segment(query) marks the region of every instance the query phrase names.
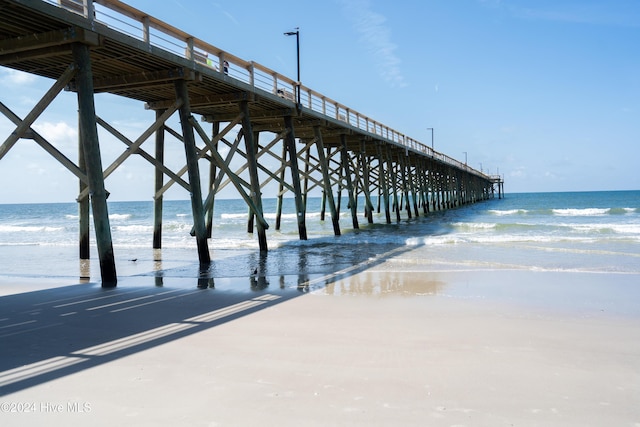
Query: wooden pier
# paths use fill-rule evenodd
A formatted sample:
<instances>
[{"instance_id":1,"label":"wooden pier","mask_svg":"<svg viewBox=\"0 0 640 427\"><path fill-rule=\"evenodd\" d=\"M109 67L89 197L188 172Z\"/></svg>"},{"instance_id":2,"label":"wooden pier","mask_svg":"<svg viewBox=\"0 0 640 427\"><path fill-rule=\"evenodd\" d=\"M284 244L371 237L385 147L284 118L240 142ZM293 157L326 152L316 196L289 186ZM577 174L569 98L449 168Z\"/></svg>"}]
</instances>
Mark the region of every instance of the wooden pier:
<instances>
[{"instance_id":1,"label":"wooden pier","mask_svg":"<svg viewBox=\"0 0 640 427\"><path fill-rule=\"evenodd\" d=\"M15 115L0 94L0 111L17 126L0 147L0 160L21 139L32 139L79 179L80 258L89 257L89 211L92 210L103 287L116 286L117 279L108 213L106 179L132 155L141 156L155 167L155 217L153 247L162 246L162 203L164 193L176 183L190 193L194 222L192 230L201 264L208 264L215 195L231 184L247 204L249 212L248 231L257 233L260 251L268 251L267 231L270 226L262 212L263 188L274 181L278 186L278 205L275 228L279 230L283 198L287 193L294 196L299 239L306 239L306 195L319 188L323 195L322 221L328 208L335 235L341 235L339 217L342 194L347 194L352 228L359 228L359 208L365 212L363 218L371 224L374 210L383 211L387 223L400 220L402 210L409 217L460 206L503 195L503 180L498 176L486 175L293 80L252 61L246 61L194 37L118 0L0 0L0 65L52 79L52 87L23 119ZM78 162L73 161L30 127L62 90L77 92L80 136ZM138 101L155 113L148 128L133 141L96 115L94 93L106 92ZM122 154L106 167L102 163L97 129L99 125L124 144ZM164 162L165 134L169 133L184 144L185 162L180 170L171 170ZM166 120L178 114L182 129L171 129ZM142 147L152 136L156 136L153 153ZM266 159L281 166L275 171L265 166ZM203 172L209 177L206 189L200 185ZM201 170L205 160L209 170Z\"/></svg>"}]
</instances>

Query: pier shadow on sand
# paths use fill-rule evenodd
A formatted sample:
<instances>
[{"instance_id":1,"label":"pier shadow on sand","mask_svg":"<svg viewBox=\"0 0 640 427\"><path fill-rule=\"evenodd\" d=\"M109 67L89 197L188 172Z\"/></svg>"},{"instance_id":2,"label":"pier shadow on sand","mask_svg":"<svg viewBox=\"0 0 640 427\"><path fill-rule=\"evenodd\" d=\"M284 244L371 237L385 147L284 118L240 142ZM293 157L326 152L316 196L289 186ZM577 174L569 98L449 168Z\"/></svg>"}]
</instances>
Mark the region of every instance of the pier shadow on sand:
<instances>
[{"instance_id":1,"label":"pier shadow on sand","mask_svg":"<svg viewBox=\"0 0 640 427\"><path fill-rule=\"evenodd\" d=\"M121 278L117 288L104 289L97 283L92 282L8 295L0 297L0 396L4 396L140 352L225 323L295 298L363 271L409 249L405 247L386 247L384 252L372 255L368 250L341 251L334 246L297 247L272 250L268 255L252 254L218 260L204 268L196 264Z\"/></svg>"}]
</instances>

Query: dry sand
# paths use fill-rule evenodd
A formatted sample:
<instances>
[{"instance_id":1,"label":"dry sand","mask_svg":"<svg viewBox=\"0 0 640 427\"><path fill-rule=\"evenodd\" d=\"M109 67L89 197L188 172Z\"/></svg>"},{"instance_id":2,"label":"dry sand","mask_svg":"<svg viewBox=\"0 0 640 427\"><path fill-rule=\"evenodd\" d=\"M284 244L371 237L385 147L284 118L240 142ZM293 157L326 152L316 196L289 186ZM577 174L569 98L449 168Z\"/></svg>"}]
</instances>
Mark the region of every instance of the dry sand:
<instances>
[{"instance_id":1,"label":"dry sand","mask_svg":"<svg viewBox=\"0 0 640 427\"><path fill-rule=\"evenodd\" d=\"M640 306L637 275L613 275L521 272L414 273L385 273L383 269L368 271L326 286L318 279L303 296L287 299L283 297L298 290L278 289L276 277L264 291L245 293L245 301L281 296L282 302L266 304L266 308L201 331L155 345L108 362L58 377L1 397L0 425L7 426L33 425L244 426L640 426ZM7 404L33 404L29 413L9 412ZM125 280L117 291L124 292L128 286ZM199 292L225 292L219 288Z\"/></svg>"}]
</instances>

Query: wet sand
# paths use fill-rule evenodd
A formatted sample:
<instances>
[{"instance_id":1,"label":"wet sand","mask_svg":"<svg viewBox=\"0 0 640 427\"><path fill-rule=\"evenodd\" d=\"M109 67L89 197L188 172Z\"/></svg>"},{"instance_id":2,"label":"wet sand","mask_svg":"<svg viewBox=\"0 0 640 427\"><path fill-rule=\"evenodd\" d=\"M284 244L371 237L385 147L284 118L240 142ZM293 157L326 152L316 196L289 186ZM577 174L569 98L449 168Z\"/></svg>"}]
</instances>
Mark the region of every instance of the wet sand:
<instances>
[{"instance_id":1,"label":"wet sand","mask_svg":"<svg viewBox=\"0 0 640 427\"><path fill-rule=\"evenodd\" d=\"M301 426L634 426L640 426L640 300L638 275L594 274L516 271L452 272L390 272L382 265L327 285L322 277L314 277L308 288L296 289L297 277L267 278L268 286L248 289L246 278L217 281L215 289L198 290L197 301L230 299L227 308L248 302L263 305L259 311L241 312L216 325L165 340L88 367L53 375L2 397L2 425L78 425ZM209 313L183 315L180 302L192 297L192 283L184 283L186 297L168 301L155 312L182 317L182 321L166 320L186 327L215 318ZM124 293L149 278L127 277L116 292ZM33 404L31 411L11 412L7 404ZM85 349L82 358L97 354Z\"/></svg>"}]
</instances>

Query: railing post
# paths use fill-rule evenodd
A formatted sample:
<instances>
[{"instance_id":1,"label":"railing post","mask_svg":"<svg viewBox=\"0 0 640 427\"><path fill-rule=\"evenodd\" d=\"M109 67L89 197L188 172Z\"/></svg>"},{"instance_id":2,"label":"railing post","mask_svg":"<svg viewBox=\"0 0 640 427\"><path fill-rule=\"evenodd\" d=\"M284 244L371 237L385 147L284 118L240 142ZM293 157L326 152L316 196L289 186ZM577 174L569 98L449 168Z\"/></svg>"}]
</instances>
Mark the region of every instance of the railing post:
<instances>
[{"instance_id":1,"label":"railing post","mask_svg":"<svg viewBox=\"0 0 640 427\"><path fill-rule=\"evenodd\" d=\"M218 69L226 75L228 72L228 66L225 66L226 59L225 58L225 54L226 53L222 52L218 55L219 62L218 67Z\"/></svg>"},{"instance_id":2,"label":"railing post","mask_svg":"<svg viewBox=\"0 0 640 427\"><path fill-rule=\"evenodd\" d=\"M142 18L143 30L143 41L147 44L147 48L150 48L151 44L150 27L150 20L149 16L145 16Z\"/></svg>"},{"instance_id":3,"label":"railing post","mask_svg":"<svg viewBox=\"0 0 640 427\"><path fill-rule=\"evenodd\" d=\"M248 70L249 74L249 84L255 91L255 75L254 77L255 70L254 63L252 60L249 64Z\"/></svg>"},{"instance_id":4,"label":"railing post","mask_svg":"<svg viewBox=\"0 0 640 427\"><path fill-rule=\"evenodd\" d=\"M94 0L84 0L84 16L88 19L91 24L91 28L94 29L95 13Z\"/></svg>"},{"instance_id":5,"label":"railing post","mask_svg":"<svg viewBox=\"0 0 640 427\"><path fill-rule=\"evenodd\" d=\"M193 37L190 37L186 39L187 49L186 53L187 59L190 59L195 64L194 44L194 40Z\"/></svg>"}]
</instances>

